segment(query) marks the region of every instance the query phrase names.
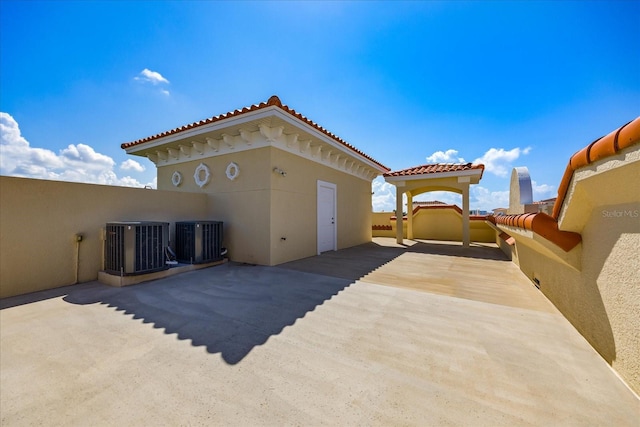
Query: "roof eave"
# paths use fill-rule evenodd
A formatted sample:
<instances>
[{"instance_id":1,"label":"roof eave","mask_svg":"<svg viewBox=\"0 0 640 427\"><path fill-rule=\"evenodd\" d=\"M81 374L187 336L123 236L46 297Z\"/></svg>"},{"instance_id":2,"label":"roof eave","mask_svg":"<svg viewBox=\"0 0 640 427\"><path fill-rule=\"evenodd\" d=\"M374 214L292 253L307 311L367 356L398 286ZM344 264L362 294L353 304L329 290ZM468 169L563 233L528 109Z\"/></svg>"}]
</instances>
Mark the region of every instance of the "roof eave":
<instances>
[{"instance_id":1,"label":"roof eave","mask_svg":"<svg viewBox=\"0 0 640 427\"><path fill-rule=\"evenodd\" d=\"M127 146L129 143L122 144L122 148L129 154L134 154L156 148L182 140L196 137L205 133L222 130L231 126L239 125L253 121L260 120L270 116L274 112L280 109L274 106L269 106L253 111L251 111L212 122L182 130L165 136L153 137L148 141L139 142L132 145Z\"/></svg>"},{"instance_id":2,"label":"roof eave","mask_svg":"<svg viewBox=\"0 0 640 427\"><path fill-rule=\"evenodd\" d=\"M275 117L311 135L333 149L356 159L375 171L380 175L389 171L390 169L371 158L348 146L293 115L277 106L269 106L247 112L212 122L184 129L165 136L156 137L148 141L139 142L127 147L123 147L127 154L146 156L147 152L181 141L196 138L203 134L223 130L230 127L258 122L271 117Z\"/></svg>"},{"instance_id":3,"label":"roof eave","mask_svg":"<svg viewBox=\"0 0 640 427\"><path fill-rule=\"evenodd\" d=\"M437 172L415 175L384 176L385 181L392 183L392 182L405 181L413 181L429 179L437 179L453 177L476 177L478 178L477 182L472 181L472 183L478 183L482 176L483 172L483 168L476 168L460 171Z\"/></svg>"}]
</instances>

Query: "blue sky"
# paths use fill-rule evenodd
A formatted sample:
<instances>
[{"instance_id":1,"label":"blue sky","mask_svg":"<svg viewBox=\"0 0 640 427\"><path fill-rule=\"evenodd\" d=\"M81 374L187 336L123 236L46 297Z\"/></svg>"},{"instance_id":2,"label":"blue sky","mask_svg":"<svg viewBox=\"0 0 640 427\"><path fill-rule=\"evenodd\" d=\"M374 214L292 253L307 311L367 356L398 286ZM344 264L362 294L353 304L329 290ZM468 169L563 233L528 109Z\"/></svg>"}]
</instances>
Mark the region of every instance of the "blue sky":
<instances>
[{"instance_id":1,"label":"blue sky","mask_svg":"<svg viewBox=\"0 0 640 427\"><path fill-rule=\"evenodd\" d=\"M570 155L640 114L640 1L351 2L299 2L19 1L0 1L0 124L2 131L0 174L135 186L154 185L155 167L149 160L125 155L120 144L268 99L272 95L394 170L432 162L483 161L487 166L482 182L470 191L472 209L491 209L508 204L509 175L514 166L527 166L533 179L535 199L554 197ZM379 179L374 181L373 210L395 209L393 187ZM422 195L419 200L459 201L452 193Z\"/></svg>"}]
</instances>

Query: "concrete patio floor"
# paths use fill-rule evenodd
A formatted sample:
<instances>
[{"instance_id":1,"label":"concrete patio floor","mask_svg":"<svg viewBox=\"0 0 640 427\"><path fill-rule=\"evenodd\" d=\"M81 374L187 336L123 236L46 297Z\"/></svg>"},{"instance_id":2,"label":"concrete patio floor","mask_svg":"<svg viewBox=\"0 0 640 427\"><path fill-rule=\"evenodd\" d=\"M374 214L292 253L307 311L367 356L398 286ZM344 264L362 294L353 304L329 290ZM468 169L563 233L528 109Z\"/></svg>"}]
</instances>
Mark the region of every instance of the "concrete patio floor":
<instances>
[{"instance_id":1,"label":"concrete patio floor","mask_svg":"<svg viewBox=\"0 0 640 427\"><path fill-rule=\"evenodd\" d=\"M1 300L0 318L0 409L2 425L340 425L499 426L530 425L639 426L640 401L568 322L494 245L480 245L465 249L456 244L408 241L400 247L391 239L375 239L372 243L278 266L265 267L231 263L124 288L113 288L94 282Z\"/></svg>"}]
</instances>

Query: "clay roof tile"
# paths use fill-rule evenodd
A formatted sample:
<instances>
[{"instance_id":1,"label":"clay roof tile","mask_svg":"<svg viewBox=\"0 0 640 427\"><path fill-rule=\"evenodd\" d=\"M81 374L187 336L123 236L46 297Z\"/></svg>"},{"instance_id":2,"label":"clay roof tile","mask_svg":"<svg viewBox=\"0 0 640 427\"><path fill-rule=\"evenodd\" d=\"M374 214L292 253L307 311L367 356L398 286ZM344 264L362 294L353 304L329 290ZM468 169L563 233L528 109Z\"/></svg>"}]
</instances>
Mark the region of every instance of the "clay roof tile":
<instances>
[{"instance_id":1,"label":"clay roof tile","mask_svg":"<svg viewBox=\"0 0 640 427\"><path fill-rule=\"evenodd\" d=\"M552 242L567 252L572 249L581 242L581 235L577 233L573 232L559 230L557 221L550 216L543 213L525 213L527 214L506 215L491 217L496 224L514 227L532 231L537 234Z\"/></svg>"},{"instance_id":2,"label":"clay roof tile","mask_svg":"<svg viewBox=\"0 0 640 427\"><path fill-rule=\"evenodd\" d=\"M476 169L484 170L484 165L480 164L464 163L436 163L434 164L429 164L417 166L397 171L392 171L388 172L383 175L385 177L413 176L417 175L441 173L462 171Z\"/></svg>"},{"instance_id":3,"label":"clay roof tile","mask_svg":"<svg viewBox=\"0 0 640 427\"><path fill-rule=\"evenodd\" d=\"M558 189L558 195L553 210L552 217L557 220L558 219L574 173L578 169L586 166L594 162L611 156L628 147L640 142L640 116L603 137L597 139L585 147L574 154L570 159Z\"/></svg>"},{"instance_id":4,"label":"clay roof tile","mask_svg":"<svg viewBox=\"0 0 640 427\"><path fill-rule=\"evenodd\" d=\"M323 128L300 113L283 104L277 96L272 95L267 102L263 102L222 114L168 131L133 141L121 144L121 148L125 149L147 142L167 136L175 134L185 130L193 128L206 124L254 111L271 106L277 107L300 120L315 128L340 144L362 156L388 171L390 169L339 137Z\"/></svg>"}]
</instances>

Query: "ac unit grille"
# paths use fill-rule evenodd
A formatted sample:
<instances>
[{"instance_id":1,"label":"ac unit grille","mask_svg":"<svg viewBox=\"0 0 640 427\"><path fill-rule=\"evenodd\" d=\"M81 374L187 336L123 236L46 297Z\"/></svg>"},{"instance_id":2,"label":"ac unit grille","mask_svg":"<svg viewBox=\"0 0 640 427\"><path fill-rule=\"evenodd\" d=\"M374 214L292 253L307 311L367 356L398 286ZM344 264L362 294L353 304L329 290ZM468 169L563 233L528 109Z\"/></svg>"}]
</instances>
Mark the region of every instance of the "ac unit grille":
<instances>
[{"instance_id":1,"label":"ac unit grille","mask_svg":"<svg viewBox=\"0 0 640 427\"><path fill-rule=\"evenodd\" d=\"M130 275L147 273L166 269L164 249L168 244L168 223L148 222L124 222L122 223L110 223L106 224L105 263L105 270L110 273Z\"/></svg>"},{"instance_id":2,"label":"ac unit grille","mask_svg":"<svg viewBox=\"0 0 640 427\"><path fill-rule=\"evenodd\" d=\"M176 223L176 257L178 261L186 263L203 263L217 261L223 259L222 252L223 223L219 221L185 221Z\"/></svg>"},{"instance_id":3,"label":"ac unit grille","mask_svg":"<svg viewBox=\"0 0 640 427\"><path fill-rule=\"evenodd\" d=\"M106 229L105 270L109 272L120 272L121 268L124 268L124 227L111 224L107 224Z\"/></svg>"},{"instance_id":4,"label":"ac unit grille","mask_svg":"<svg viewBox=\"0 0 640 427\"><path fill-rule=\"evenodd\" d=\"M135 267L135 271L150 271L159 269L165 266L164 259L164 248L166 244L163 239L164 231L163 227L159 225L149 225L136 227L136 234Z\"/></svg>"}]
</instances>

